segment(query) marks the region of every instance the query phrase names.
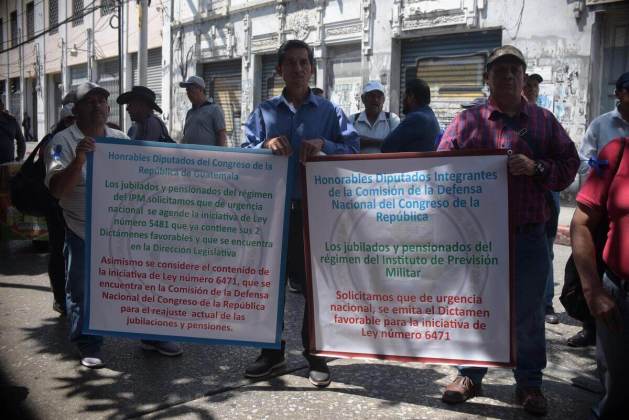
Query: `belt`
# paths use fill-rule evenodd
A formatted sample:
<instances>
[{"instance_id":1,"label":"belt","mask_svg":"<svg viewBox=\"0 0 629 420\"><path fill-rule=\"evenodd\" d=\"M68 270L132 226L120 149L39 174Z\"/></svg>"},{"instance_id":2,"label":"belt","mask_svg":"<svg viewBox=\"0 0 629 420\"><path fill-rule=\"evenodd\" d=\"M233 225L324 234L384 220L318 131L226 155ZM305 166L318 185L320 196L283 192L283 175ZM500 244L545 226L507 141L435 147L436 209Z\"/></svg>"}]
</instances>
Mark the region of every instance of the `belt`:
<instances>
[{"instance_id":1,"label":"belt","mask_svg":"<svg viewBox=\"0 0 629 420\"><path fill-rule=\"evenodd\" d=\"M629 280L624 279L621 277L617 275L608 268L606 268L605 272L609 279L620 288L620 289L626 291L624 292L629 292Z\"/></svg>"},{"instance_id":2,"label":"belt","mask_svg":"<svg viewBox=\"0 0 629 420\"><path fill-rule=\"evenodd\" d=\"M516 226L516 233L525 233L542 232L544 227L545 227L545 223L526 223L528 224L524 224Z\"/></svg>"}]
</instances>

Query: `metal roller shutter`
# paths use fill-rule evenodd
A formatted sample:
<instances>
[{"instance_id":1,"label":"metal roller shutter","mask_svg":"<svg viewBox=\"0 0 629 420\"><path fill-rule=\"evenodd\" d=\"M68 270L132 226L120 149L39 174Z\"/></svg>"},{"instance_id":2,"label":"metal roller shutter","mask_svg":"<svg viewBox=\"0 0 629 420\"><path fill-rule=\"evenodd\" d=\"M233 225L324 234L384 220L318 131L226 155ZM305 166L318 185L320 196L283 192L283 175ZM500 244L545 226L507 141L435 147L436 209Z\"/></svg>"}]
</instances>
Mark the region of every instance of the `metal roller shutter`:
<instances>
[{"instance_id":1,"label":"metal roller shutter","mask_svg":"<svg viewBox=\"0 0 629 420\"><path fill-rule=\"evenodd\" d=\"M71 89L75 88L80 84L88 81L87 76L87 64L83 64L70 67L70 81Z\"/></svg>"},{"instance_id":2,"label":"metal roller shutter","mask_svg":"<svg viewBox=\"0 0 629 420\"><path fill-rule=\"evenodd\" d=\"M269 99L275 96L280 96L284 87L284 82L281 76L276 71L278 59L277 55L264 55L262 58L262 64L261 97L261 101ZM308 84L312 87L316 87L316 72L314 72Z\"/></svg>"},{"instance_id":3,"label":"metal roller shutter","mask_svg":"<svg viewBox=\"0 0 629 420\"><path fill-rule=\"evenodd\" d=\"M266 55L262 57L262 66L261 97L262 101L272 98L272 97L280 95L284 86L284 82L280 75L276 73L277 59L278 61L277 55Z\"/></svg>"},{"instance_id":4,"label":"metal roller shutter","mask_svg":"<svg viewBox=\"0 0 629 420\"><path fill-rule=\"evenodd\" d=\"M116 101L117 97L120 95L119 88L119 73L118 58L98 61L98 78L97 83L101 86L109 91L110 95L108 99L108 103L110 107L110 114L108 120L117 124L119 120L119 107Z\"/></svg>"},{"instance_id":5,"label":"metal roller shutter","mask_svg":"<svg viewBox=\"0 0 629 420\"><path fill-rule=\"evenodd\" d=\"M461 103L470 101L475 98L483 95L482 90L484 86L483 75L487 55L492 49L501 45L501 31L485 31L412 39L402 41L400 92L400 105L404 94L406 81L416 78L420 78L426 81L431 89L431 105L441 125L446 127L461 109Z\"/></svg>"},{"instance_id":6,"label":"metal roller shutter","mask_svg":"<svg viewBox=\"0 0 629 420\"><path fill-rule=\"evenodd\" d=\"M226 129L228 140L228 146L237 147L241 144L241 100L242 90L241 86L242 72L242 67L241 60L228 61L215 63L208 63L203 65L203 78L206 84L206 90L210 98L221 107L225 116Z\"/></svg>"},{"instance_id":7,"label":"metal roller shutter","mask_svg":"<svg viewBox=\"0 0 629 420\"><path fill-rule=\"evenodd\" d=\"M156 95L156 102L161 108L162 92L162 67L161 62L162 52L160 48L156 48L154 49L148 50L148 55L147 60L148 64L147 69L147 80L146 87L154 91ZM138 62L137 53L132 53L132 60L133 84L137 86L139 77L138 70Z\"/></svg>"},{"instance_id":8,"label":"metal roller shutter","mask_svg":"<svg viewBox=\"0 0 629 420\"><path fill-rule=\"evenodd\" d=\"M362 86L360 44L345 45L330 47L328 52L327 75L327 94L331 101L339 105L344 111L348 115L358 112L362 107L361 98Z\"/></svg>"}]
</instances>

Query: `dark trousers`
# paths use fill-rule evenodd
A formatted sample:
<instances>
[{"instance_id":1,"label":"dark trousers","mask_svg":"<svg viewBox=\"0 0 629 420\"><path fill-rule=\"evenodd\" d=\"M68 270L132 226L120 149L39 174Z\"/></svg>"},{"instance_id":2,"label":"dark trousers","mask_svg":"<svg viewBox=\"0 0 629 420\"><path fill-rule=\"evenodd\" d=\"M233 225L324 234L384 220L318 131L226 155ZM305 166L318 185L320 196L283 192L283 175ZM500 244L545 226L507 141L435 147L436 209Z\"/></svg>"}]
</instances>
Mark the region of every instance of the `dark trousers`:
<instances>
[{"instance_id":1,"label":"dark trousers","mask_svg":"<svg viewBox=\"0 0 629 420\"><path fill-rule=\"evenodd\" d=\"M304 252L304 241L302 212L301 207L297 205L290 211L290 221L287 260L287 275L302 285L302 293L305 299L304 312L301 333L303 347L307 351L309 348L309 323L310 313L307 295L305 263Z\"/></svg>"},{"instance_id":2,"label":"dark trousers","mask_svg":"<svg viewBox=\"0 0 629 420\"><path fill-rule=\"evenodd\" d=\"M610 272L606 272L603 278L603 286L615 302L621 315L622 326L620 331L611 330L603 323L597 320L596 326L597 338L597 346L596 357L600 378L605 390L605 394L594 410L596 417L602 419L612 419L625 418L629 412L629 399L627 398L629 390L629 282L623 282Z\"/></svg>"},{"instance_id":3,"label":"dark trousers","mask_svg":"<svg viewBox=\"0 0 629 420\"><path fill-rule=\"evenodd\" d=\"M288 241L287 260L286 275L299 282L304 285L302 292L306 301L304 308L304 313L301 332L302 342L303 346L307 353L309 347L309 330L308 326L310 317L307 296L307 289L305 286L306 280L304 250L304 241L302 215L301 207L297 204L291 209L290 215Z\"/></svg>"},{"instance_id":4,"label":"dark trousers","mask_svg":"<svg viewBox=\"0 0 629 420\"><path fill-rule=\"evenodd\" d=\"M48 273L51 287L55 302L65 308L65 264L63 251L65 239L65 223L61 208L56 205L53 210L45 216L48 231L49 251Z\"/></svg>"}]
</instances>

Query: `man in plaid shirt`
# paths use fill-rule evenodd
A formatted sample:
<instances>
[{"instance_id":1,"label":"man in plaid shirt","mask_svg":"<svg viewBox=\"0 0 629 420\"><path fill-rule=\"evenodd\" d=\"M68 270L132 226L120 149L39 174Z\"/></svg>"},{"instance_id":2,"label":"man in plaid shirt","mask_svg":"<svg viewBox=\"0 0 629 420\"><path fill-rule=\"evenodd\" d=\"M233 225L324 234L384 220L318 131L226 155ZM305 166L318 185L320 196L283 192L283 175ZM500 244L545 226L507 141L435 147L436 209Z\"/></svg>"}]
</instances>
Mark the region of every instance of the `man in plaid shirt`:
<instances>
[{"instance_id":1,"label":"man in plaid shirt","mask_svg":"<svg viewBox=\"0 0 629 420\"><path fill-rule=\"evenodd\" d=\"M515 282L517 363L514 373L516 384L516 400L528 413L546 415L547 402L541 391L542 371L546 365L544 310L544 293L547 274L552 268L546 242L545 223L550 218L550 208L545 196L546 190L561 191L572 183L580 164L579 157L574 144L552 113L525 100L521 95L525 78L526 62L521 52L513 46L505 45L492 51L488 57L485 78L491 92L488 103L465 110L457 115L443 135L437 150L477 149L505 149L510 151L508 167L511 178L510 199L513 203L513 221L516 227L515 248ZM486 368L459 366L459 376L446 388L442 398L445 403L460 403L479 394Z\"/></svg>"}]
</instances>

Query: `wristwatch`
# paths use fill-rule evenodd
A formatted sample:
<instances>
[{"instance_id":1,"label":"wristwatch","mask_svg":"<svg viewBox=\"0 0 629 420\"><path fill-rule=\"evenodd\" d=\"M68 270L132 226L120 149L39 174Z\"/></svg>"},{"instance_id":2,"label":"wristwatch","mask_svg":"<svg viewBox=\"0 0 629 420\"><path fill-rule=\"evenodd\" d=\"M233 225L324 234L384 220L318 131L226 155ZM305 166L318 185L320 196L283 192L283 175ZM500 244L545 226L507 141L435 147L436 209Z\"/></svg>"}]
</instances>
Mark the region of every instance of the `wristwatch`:
<instances>
[{"instance_id":1,"label":"wristwatch","mask_svg":"<svg viewBox=\"0 0 629 420\"><path fill-rule=\"evenodd\" d=\"M543 176L545 173L545 165L540 161L535 161L534 166L534 176Z\"/></svg>"}]
</instances>

